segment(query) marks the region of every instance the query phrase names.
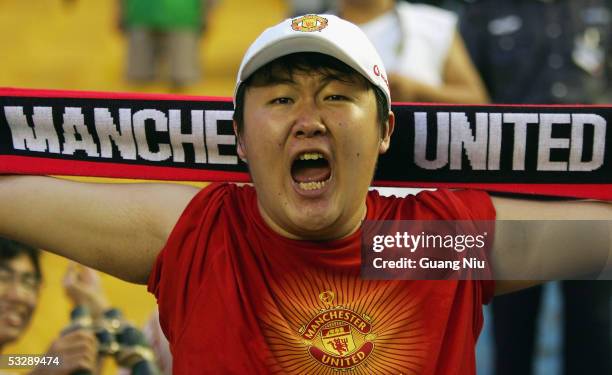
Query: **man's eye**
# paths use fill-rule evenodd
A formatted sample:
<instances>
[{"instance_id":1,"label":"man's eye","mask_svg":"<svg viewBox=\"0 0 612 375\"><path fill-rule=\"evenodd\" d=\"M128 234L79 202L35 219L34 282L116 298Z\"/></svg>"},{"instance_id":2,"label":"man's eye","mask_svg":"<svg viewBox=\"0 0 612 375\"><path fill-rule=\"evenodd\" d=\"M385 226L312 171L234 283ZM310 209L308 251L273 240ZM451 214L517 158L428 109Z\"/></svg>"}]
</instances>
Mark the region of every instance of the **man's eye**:
<instances>
[{"instance_id":1,"label":"man's eye","mask_svg":"<svg viewBox=\"0 0 612 375\"><path fill-rule=\"evenodd\" d=\"M7 282L13 279L13 274L11 270L8 270L4 268L0 268L0 282Z\"/></svg>"},{"instance_id":2,"label":"man's eye","mask_svg":"<svg viewBox=\"0 0 612 375\"><path fill-rule=\"evenodd\" d=\"M40 284L40 279L38 278L34 275L24 275L21 281L23 286L24 286L30 290L34 291L37 290Z\"/></svg>"},{"instance_id":3,"label":"man's eye","mask_svg":"<svg viewBox=\"0 0 612 375\"><path fill-rule=\"evenodd\" d=\"M335 95L330 95L326 97L326 100L335 101L343 101L348 99L346 96L337 94L333 94Z\"/></svg>"},{"instance_id":4,"label":"man's eye","mask_svg":"<svg viewBox=\"0 0 612 375\"><path fill-rule=\"evenodd\" d=\"M276 98L271 101L272 104L287 104L291 103L291 99L287 97L278 97L280 98Z\"/></svg>"}]
</instances>

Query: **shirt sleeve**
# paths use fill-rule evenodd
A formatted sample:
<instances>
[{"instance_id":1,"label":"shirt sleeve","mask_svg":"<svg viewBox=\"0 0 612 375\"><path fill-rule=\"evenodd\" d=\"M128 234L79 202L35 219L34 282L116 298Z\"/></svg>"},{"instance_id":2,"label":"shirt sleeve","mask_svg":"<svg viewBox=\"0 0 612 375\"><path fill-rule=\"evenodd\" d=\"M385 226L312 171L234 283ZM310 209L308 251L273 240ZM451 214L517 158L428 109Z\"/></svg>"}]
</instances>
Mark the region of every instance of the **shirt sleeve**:
<instances>
[{"instance_id":1,"label":"shirt sleeve","mask_svg":"<svg viewBox=\"0 0 612 375\"><path fill-rule=\"evenodd\" d=\"M209 257L207 243L220 214L224 198L227 192L227 184L211 184L198 193L187 206L174 227L164 247L158 255L148 280L148 291L156 296L159 308L160 325L171 343L178 338L193 303L200 291L205 268Z\"/></svg>"},{"instance_id":2,"label":"shirt sleeve","mask_svg":"<svg viewBox=\"0 0 612 375\"><path fill-rule=\"evenodd\" d=\"M398 2L397 8L403 31L403 42L406 46L401 56L400 73L408 76L433 86L442 86L444 82L444 68L449 56L450 48L456 33L457 17L454 13L441 8L423 4L416 4L404 2Z\"/></svg>"}]
</instances>

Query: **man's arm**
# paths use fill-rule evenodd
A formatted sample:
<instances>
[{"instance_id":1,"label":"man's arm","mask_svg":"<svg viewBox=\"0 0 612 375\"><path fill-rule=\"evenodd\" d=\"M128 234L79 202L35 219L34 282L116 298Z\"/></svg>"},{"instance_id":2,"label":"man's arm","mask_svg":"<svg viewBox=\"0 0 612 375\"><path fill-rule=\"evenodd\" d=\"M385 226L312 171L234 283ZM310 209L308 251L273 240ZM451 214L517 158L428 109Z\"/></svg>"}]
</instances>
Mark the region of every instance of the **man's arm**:
<instances>
[{"instance_id":1,"label":"man's arm","mask_svg":"<svg viewBox=\"0 0 612 375\"><path fill-rule=\"evenodd\" d=\"M441 89L448 98L454 98L454 103L472 104L484 104L489 102L488 94L484 84L479 73L475 67L467 50L463 38L457 30L454 36L450 51L444 69L444 87ZM444 95L439 98L444 100Z\"/></svg>"},{"instance_id":2,"label":"man's arm","mask_svg":"<svg viewBox=\"0 0 612 375\"><path fill-rule=\"evenodd\" d=\"M47 177L27 176L0 176L0 236L11 238L36 247L48 250L86 265L131 282L146 283L154 261L183 210L193 196L197 193L197 189L189 186L166 184L100 184L77 182Z\"/></svg>"},{"instance_id":3,"label":"man's arm","mask_svg":"<svg viewBox=\"0 0 612 375\"><path fill-rule=\"evenodd\" d=\"M612 204L604 202L576 201L558 202L548 202L492 197L497 214L497 220L492 259L496 280L496 294L501 294L531 286L547 280L569 278L589 274L595 274L610 266L612 247Z\"/></svg>"},{"instance_id":4,"label":"man's arm","mask_svg":"<svg viewBox=\"0 0 612 375\"><path fill-rule=\"evenodd\" d=\"M416 79L389 71L389 84L395 100L415 102L457 103L468 104L483 104L488 103L489 99L484 85L478 73L472 63L461 36L456 31L446 61L443 72L443 82L441 86L433 86L420 82Z\"/></svg>"}]
</instances>

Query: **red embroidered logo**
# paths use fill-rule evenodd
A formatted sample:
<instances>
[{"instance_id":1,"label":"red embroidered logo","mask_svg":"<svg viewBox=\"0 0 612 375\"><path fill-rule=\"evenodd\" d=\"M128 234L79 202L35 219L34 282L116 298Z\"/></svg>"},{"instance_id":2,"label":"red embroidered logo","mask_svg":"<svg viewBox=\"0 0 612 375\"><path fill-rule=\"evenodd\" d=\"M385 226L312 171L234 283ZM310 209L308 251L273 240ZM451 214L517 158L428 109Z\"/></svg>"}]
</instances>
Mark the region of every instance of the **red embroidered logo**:
<instances>
[{"instance_id":1,"label":"red embroidered logo","mask_svg":"<svg viewBox=\"0 0 612 375\"><path fill-rule=\"evenodd\" d=\"M321 31L323 29L328 26L328 20L325 18L314 14L310 14L293 19L291 26L294 31L307 32Z\"/></svg>"},{"instance_id":2,"label":"red embroidered logo","mask_svg":"<svg viewBox=\"0 0 612 375\"><path fill-rule=\"evenodd\" d=\"M381 77L388 87L389 85L389 84L386 76L381 72L379 67L378 65L374 65L373 67L373 71L376 77Z\"/></svg>"},{"instance_id":3,"label":"red embroidered logo","mask_svg":"<svg viewBox=\"0 0 612 375\"><path fill-rule=\"evenodd\" d=\"M299 332L304 342L308 347L308 352L315 360L324 365L336 369L350 369L364 362L372 352L374 348L373 340L375 336L372 332L371 318L365 314L361 315L350 309L339 306L332 306L334 293L326 290L319 295L320 300L329 307L312 318L306 325L301 327Z\"/></svg>"}]
</instances>

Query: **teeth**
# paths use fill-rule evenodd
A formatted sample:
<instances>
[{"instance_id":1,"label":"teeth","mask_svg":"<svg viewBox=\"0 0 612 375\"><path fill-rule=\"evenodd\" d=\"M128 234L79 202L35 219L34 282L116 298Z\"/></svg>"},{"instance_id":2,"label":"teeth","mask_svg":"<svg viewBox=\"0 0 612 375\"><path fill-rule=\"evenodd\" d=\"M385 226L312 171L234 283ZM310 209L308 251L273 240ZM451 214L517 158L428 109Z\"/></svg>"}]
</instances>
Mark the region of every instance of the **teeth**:
<instances>
[{"instance_id":1,"label":"teeth","mask_svg":"<svg viewBox=\"0 0 612 375\"><path fill-rule=\"evenodd\" d=\"M299 160L317 160L325 157L320 153L304 153L299 156Z\"/></svg>"},{"instance_id":2,"label":"teeth","mask_svg":"<svg viewBox=\"0 0 612 375\"><path fill-rule=\"evenodd\" d=\"M304 190L317 190L322 188L326 185L329 180L330 179L323 181L299 182L299 184L298 182L299 187Z\"/></svg>"},{"instance_id":3,"label":"teeth","mask_svg":"<svg viewBox=\"0 0 612 375\"><path fill-rule=\"evenodd\" d=\"M12 324L17 325L21 324L22 321L21 316L21 315L16 313L12 313L7 315L8 319Z\"/></svg>"},{"instance_id":4,"label":"teeth","mask_svg":"<svg viewBox=\"0 0 612 375\"><path fill-rule=\"evenodd\" d=\"M20 313L15 312L7 311L9 312L5 312L1 315L3 319L7 322L12 326L18 326L22 324L23 323L23 319Z\"/></svg>"}]
</instances>

